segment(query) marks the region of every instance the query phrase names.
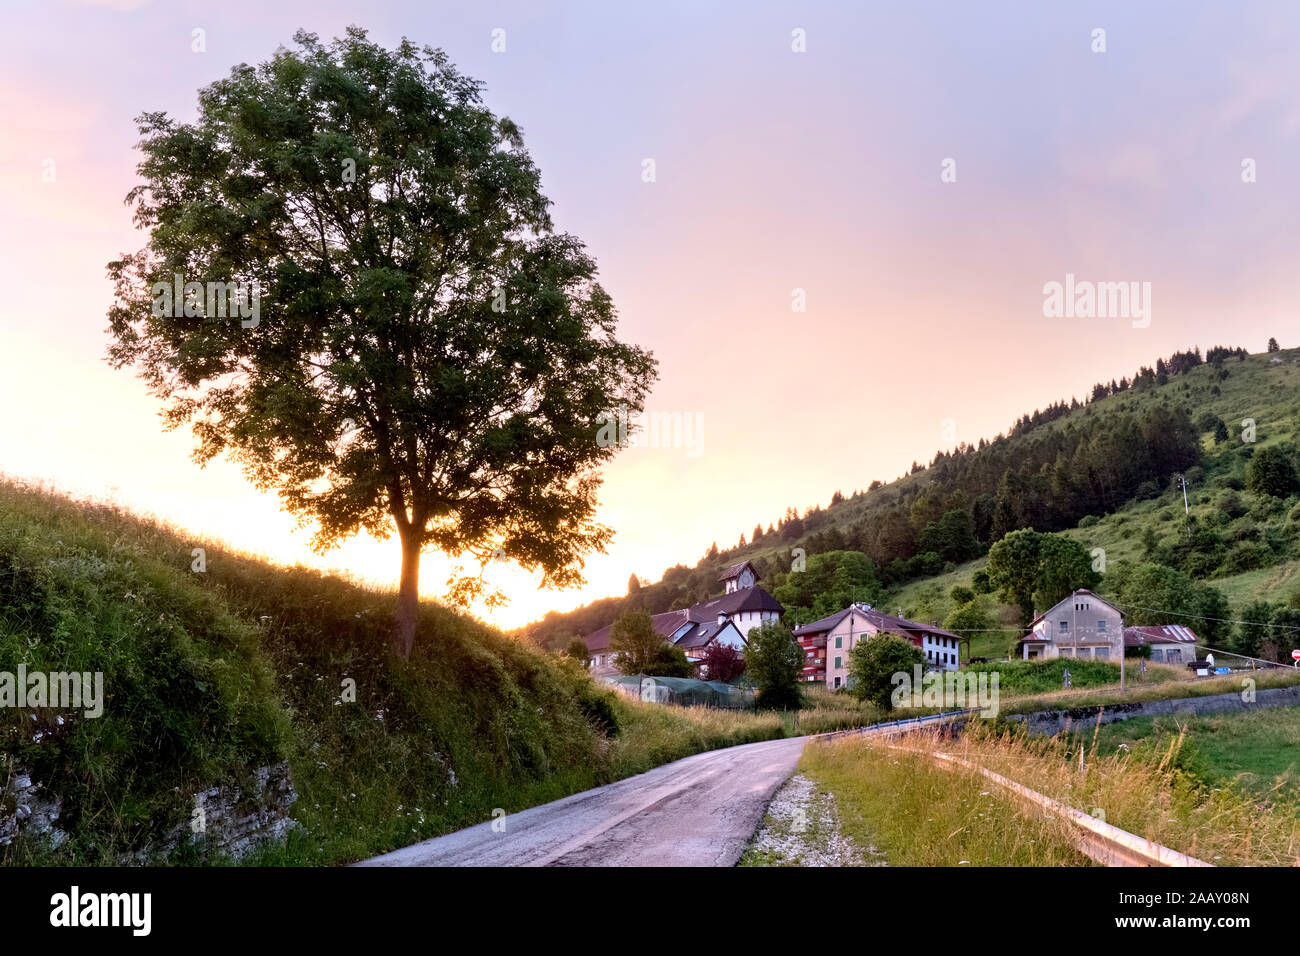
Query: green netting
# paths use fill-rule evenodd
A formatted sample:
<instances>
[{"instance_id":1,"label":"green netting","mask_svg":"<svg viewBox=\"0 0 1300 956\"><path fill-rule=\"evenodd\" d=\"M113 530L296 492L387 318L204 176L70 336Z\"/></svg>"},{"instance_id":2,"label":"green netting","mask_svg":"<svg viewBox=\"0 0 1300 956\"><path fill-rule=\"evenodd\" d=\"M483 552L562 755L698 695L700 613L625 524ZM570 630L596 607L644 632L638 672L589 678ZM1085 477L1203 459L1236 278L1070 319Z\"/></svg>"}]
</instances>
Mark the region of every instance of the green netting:
<instances>
[{"instance_id":1,"label":"green netting","mask_svg":"<svg viewBox=\"0 0 1300 956\"><path fill-rule=\"evenodd\" d=\"M681 706L702 706L729 709L740 709L753 707L754 690L715 681L643 675L638 674L605 678L620 693L646 701Z\"/></svg>"}]
</instances>

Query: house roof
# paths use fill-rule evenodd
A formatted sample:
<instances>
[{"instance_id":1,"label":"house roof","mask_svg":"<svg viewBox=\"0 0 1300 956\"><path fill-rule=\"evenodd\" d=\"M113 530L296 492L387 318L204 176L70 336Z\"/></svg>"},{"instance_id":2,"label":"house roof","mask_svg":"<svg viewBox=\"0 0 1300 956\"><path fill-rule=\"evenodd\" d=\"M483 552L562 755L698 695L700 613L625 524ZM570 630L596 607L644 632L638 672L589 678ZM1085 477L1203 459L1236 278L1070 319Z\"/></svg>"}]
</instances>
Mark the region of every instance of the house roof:
<instances>
[{"instance_id":1,"label":"house roof","mask_svg":"<svg viewBox=\"0 0 1300 956\"><path fill-rule=\"evenodd\" d=\"M717 580L724 581L739 576L747 566L754 575L757 580L758 576L758 571L750 561L745 561L740 563L732 565L722 571Z\"/></svg>"},{"instance_id":2,"label":"house roof","mask_svg":"<svg viewBox=\"0 0 1300 956\"><path fill-rule=\"evenodd\" d=\"M687 610L683 609L659 613L651 616L652 626L657 633L666 638L670 638L682 627L690 623ZM590 652L599 652L609 648L612 629L612 624L603 627L589 634L584 639Z\"/></svg>"},{"instance_id":3,"label":"house roof","mask_svg":"<svg viewBox=\"0 0 1300 956\"><path fill-rule=\"evenodd\" d=\"M1200 638L1185 625L1170 625L1133 626L1124 628L1124 644L1129 647L1138 647L1148 644L1199 644Z\"/></svg>"},{"instance_id":4,"label":"house roof","mask_svg":"<svg viewBox=\"0 0 1300 956\"><path fill-rule=\"evenodd\" d=\"M719 614L732 614L744 611L755 611L770 610L782 614L785 608L770 594L760 586L736 590L725 595L698 603L687 609L691 620L698 621L716 620Z\"/></svg>"},{"instance_id":5,"label":"house roof","mask_svg":"<svg viewBox=\"0 0 1300 956\"><path fill-rule=\"evenodd\" d=\"M727 629L731 628L740 631L729 621L721 625L716 622L711 623L697 624L676 641L676 646L686 649L698 648L706 645Z\"/></svg>"},{"instance_id":6,"label":"house roof","mask_svg":"<svg viewBox=\"0 0 1300 956\"><path fill-rule=\"evenodd\" d=\"M862 616L879 631L890 633L903 634L911 638L917 632L951 638L958 641L963 640L958 635L933 625L929 625L886 614L870 607L865 608L852 604L848 608L829 616L796 628L793 633L796 637L817 634L830 631L840 624L845 618L855 611Z\"/></svg>"},{"instance_id":7,"label":"house roof","mask_svg":"<svg viewBox=\"0 0 1300 956\"><path fill-rule=\"evenodd\" d=\"M839 625L846 617L854 611L853 605L822 619L796 627L793 632L796 637L827 632Z\"/></svg>"},{"instance_id":8,"label":"house roof","mask_svg":"<svg viewBox=\"0 0 1300 956\"><path fill-rule=\"evenodd\" d=\"M1120 608L1088 589L1077 589L1047 610L1040 613L1028 624L1031 631L1036 624L1051 614L1062 605L1076 598L1085 596L1105 604L1123 617L1124 613Z\"/></svg>"},{"instance_id":9,"label":"house roof","mask_svg":"<svg viewBox=\"0 0 1300 956\"><path fill-rule=\"evenodd\" d=\"M774 611L779 614L784 612L784 606L762 588L756 586L698 603L688 608L653 614L651 620L655 631L669 641L684 627L690 628L674 641L679 647L701 647L712 640L726 625L718 626L718 616L724 614L728 616L744 611ZM597 653L609 649L612 627L611 623L587 635L584 639L590 652Z\"/></svg>"}]
</instances>

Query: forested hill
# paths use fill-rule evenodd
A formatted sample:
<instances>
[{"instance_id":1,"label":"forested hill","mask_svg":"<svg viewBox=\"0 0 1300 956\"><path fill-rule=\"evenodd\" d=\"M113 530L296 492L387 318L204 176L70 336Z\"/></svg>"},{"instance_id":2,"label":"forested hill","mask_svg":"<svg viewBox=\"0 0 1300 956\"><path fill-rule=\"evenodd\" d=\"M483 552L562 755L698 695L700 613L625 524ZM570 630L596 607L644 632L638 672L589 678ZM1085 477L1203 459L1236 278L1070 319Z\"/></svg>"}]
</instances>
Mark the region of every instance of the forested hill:
<instances>
[{"instance_id":1,"label":"forested hill","mask_svg":"<svg viewBox=\"0 0 1300 956\"><path fill-rule=\"evenodd\" d=\"M750 559L768 580L783 580L802 548L811 575L799 575L802 588L822 588L829 601L883 598L914 581L950 571L957 565L983 555L994 542L1013 530L1064 531L1181 488L1177 476L1184 476L1191 492L1206 485L1241 489L1246 460L1262 447L1279 447L1293 469L1300 415L1300 349L1282 351L1270 340L1271 351L1252 355L1239 348L1191 349L1140 369L1131 377L1096 384L1085 400L1060 401L1020 417L1005 435L937 453L928 466L916 464L906 477L847 495L836 490L828 504L800 512L788 507L780 520L757 525L730 548L713 547L693 568L679 563L654 584L630 580L628 595L600 600L567 613L553 612L522 631L538 643L554 648L606 624L628 607L641 607L653 613L689 605L719 592L718 572L729 564ZM862 556L821 568L815 557L833 552L857 552ZM1199 577L1214 576L1218 567L1201 567ZM1274 557L1289 557L1284 547Z\"/></svg>"}]
</instances>

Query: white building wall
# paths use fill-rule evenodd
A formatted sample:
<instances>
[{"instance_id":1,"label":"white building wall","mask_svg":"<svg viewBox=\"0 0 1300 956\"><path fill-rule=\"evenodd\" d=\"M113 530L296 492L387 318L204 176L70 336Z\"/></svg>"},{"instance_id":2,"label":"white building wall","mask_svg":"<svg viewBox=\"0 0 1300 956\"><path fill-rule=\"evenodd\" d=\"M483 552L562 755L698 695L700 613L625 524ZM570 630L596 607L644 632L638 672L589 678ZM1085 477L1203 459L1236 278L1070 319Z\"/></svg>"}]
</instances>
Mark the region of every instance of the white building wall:
<instances>
[{"instance_id":1,"label":"white building wall","mask_svg":"<svg viewBox=\"0 0 1300 956\"><path fill-rule=\"evenodd\" d=\"M778 620L777 611L746 611L733 614L729 616L729 621L737 627L740 633L747 638L751 629L760 627L763 622L769 620Z\"/></svg>"},{"instance_id":2,"label":"white building wall","mask_svg":"<svg viewBox=\"0 0 1300 956\"><path fill-rule=\"evenodd\" d=\"M938 670L956 670L959 666L960 645L956 639L923 633L922 644L922 650L928 665Z\"/></svg>"}]
</instances>

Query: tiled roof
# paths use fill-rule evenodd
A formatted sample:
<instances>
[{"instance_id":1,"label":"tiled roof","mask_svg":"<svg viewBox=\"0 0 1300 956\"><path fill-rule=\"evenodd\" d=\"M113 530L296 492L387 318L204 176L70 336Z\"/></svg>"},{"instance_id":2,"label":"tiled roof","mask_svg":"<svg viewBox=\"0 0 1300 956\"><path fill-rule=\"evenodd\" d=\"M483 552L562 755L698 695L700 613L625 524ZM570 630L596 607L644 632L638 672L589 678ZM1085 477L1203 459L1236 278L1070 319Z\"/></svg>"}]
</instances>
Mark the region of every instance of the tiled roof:
<instances>
[{"instance_id":1,"label":"tiled roof","mask_svg":"<svg viewBox=\"0 0 1300 956\"><path fill-rule=\"evenodd\" d=\"M681 628L694 625L676 641L678 646L687 647L702 646L722 629L717 622L718 616L724 614L729 617L740 612L773 611L779 614L784 612L784 606L761 587L754 587L735 591L720 597L697 603L689 608L664 612L652 615L651 620L655 631L669 641ZM590 652L598 653L609 649L612 624L590 633L584 639ZM708 630L699 630L703 626Z\"/></svg>"},{"instance_id":2,"label":"tiled roof","mask_svg":"<svg viewBox=\"0 0 1300 956\"><path fill-rule=\"evenodd\" d=\"M828 617L798 627L793 632L796 637L827 632L839 625L849 614L856 610L861 614L879 631L906 635L910 637L917 632L959 640L963 640L958 635L933 625L929 625L886 614L873 608L863 609L851 604L851 606Z\"/></svg>"},{"instance_id":3,"label":"tiled roof","mask_svg":"<svg viewBox=\"0 0 1300 956\"><path fill-rule=\"evenodd\" d=\"M761 587L738 589L728 594L692 605L688 610L691 620L702 622L716 619L719 614L733 614L745 611L757 611L768 610L783 614L784 608L774 597Z\"/></svg>"},{"instance_id":4,"label":"tiled roof","mask_svg":"<svg viewBox=\"0 0 1300 956\"><path fill-rule=\"evenodd\" d=\"M670 638L682 627L690 622L688 611L683 609L659 613L651 616L652 625L655 631L666 638ZM609 648L612 629L612 624L603 627L586 636L585 641L590 652L599 652Z\"/></svg>"}]
</instances>

